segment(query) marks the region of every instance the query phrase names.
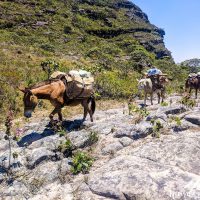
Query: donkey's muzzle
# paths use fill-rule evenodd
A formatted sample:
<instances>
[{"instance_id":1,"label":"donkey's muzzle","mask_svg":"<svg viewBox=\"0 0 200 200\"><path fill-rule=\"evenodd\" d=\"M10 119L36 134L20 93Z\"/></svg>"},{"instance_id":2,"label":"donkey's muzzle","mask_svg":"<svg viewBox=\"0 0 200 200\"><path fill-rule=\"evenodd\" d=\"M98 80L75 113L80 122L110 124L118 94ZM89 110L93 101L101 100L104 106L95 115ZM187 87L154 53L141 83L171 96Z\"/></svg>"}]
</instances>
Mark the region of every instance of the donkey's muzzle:
<instances>
[{"instance_id":1,"label":"donkey's muzzle","mask_svg":"<svg viewBox=\"0 0 200 200\"><path fill-rule=\"evenodd\" d=\"M32 116L32 112L30 111L26 111L25 113L24 111L24 116L27 118L31 118Z\"/></svg>"}]
</instances>

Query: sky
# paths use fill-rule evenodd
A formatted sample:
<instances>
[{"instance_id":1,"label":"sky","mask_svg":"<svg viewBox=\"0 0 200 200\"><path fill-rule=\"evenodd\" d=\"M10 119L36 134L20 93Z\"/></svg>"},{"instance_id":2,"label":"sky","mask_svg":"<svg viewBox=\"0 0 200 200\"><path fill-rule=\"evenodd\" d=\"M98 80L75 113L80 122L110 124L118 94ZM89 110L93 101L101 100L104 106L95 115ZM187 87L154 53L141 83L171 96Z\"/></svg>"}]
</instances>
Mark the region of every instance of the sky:
<instances>
[{"instance_id":1,"label":"sky","mask_svg":"<svg viewBox=\"0 0 200 200\"><path fill-rule=\"evenodd\" d=\"M163 28L167 34L164 37L165 46L170 50L175 61L178 63L185 60L193 58L200 58L200 0L133 0L131 1L141 8L143 12L147 13L150 22L160 28Z\"/></svg>"}]
</instances>

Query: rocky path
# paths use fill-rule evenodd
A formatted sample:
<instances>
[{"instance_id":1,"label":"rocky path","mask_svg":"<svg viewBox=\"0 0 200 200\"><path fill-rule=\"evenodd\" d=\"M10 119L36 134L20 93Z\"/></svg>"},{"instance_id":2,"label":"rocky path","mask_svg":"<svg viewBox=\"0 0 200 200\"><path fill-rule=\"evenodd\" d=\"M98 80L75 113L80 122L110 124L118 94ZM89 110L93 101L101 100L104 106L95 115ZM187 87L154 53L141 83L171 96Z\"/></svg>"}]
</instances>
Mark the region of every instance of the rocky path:
<instances>
[{"instance_id":1,"label":"rocky path","mask_svg":"<svg viewBox=\"0 0 200 200\"><path fill-rule=\"evenodd\" d=\"M52 200L56 199L65 200L77 199L84 200L95 200L118 199L122 200L165 199L200 199L200 106L189 109L178 103L181 97L173 96L168 99L168 106L155 105L147 107L148 112L142 119L136 111L129 116L127 106L115 109L104 111L97 111L95 115L95 123L87 121L81 124L80 115L69 121L64 122L65 131L65 135L61 136L48 127L48 119L35 119L25 124L24 127L25 133L18 143L12 141L13 151L17 153L18 157L12 160L13 178L13 182L8 182L8 177L4 169L8 164L8 142L4 140L2 131L0 143L0 161L1 165L0 172L0 193L2 199L11 199ZM96 158L88 174L71 175L70 169L71 157L66 157L61 153L57 151L60 142L65 141L66 136L72 142L76 149L81 149ZM97 143L90 145L91 133L95 134L99 138ZM138 106L142 102L138 100L137 102ZM159 124L162 125L158 130Z\"/></svg>"}]
</instances>

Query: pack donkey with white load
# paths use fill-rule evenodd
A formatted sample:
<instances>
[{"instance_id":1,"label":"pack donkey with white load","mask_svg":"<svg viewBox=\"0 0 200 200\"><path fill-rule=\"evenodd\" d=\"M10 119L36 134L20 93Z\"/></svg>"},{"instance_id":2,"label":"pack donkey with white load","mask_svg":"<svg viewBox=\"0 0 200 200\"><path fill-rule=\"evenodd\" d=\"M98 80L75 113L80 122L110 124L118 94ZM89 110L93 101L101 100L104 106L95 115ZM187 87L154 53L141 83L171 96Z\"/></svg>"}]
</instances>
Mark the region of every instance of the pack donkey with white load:
<instances>
[{"instance_id":1,"label":"pack donkey with white load","mask_svg":"<svg viewBox=\"0 0 200 200\"><path fill-rule=\"evenodd\" d=\"M166 77L167 75L162 73L160 70L154 67L154 68L151 69L146 73L144 78L140 80L138 80L138 87L139 91L142 90L144 90L144 105L146 105L147 96L149 93L150 97L151 105L153 105L153 94L156 93L158 97L158 103L160 103L160 98L162 98L161 102L163 102L165 97L165 85L168 81L167 77Z\"/></svg>"},{"instance_id":2,"label":"pack donkey with white load","mask_svg":"<svg viewBox=\"0 0 200 200\"><path fill-rule=\"evenodd\" d=\"M32 112L33 112L38 103L38 99L45 99L50 100L51 104L55 107L49 117L52 122L54 114L58 114L59 120L61 121L63 120L61 111L62 107L67 106L75 106L81 103L84 108L84 112L83 121L85 120L88 113L89 113L91 121L93 121L93 115L95 111L95 107L94 90L93 86L94 84L94 79L90 73L82 70L78 71L73 70L68 73L59 72L54 72L51 76L49 80L38 83L28 88L19 89L25 94L23 99L24 103L24 116L28 118L32 116Z\"/></svg>"}]
</instances>

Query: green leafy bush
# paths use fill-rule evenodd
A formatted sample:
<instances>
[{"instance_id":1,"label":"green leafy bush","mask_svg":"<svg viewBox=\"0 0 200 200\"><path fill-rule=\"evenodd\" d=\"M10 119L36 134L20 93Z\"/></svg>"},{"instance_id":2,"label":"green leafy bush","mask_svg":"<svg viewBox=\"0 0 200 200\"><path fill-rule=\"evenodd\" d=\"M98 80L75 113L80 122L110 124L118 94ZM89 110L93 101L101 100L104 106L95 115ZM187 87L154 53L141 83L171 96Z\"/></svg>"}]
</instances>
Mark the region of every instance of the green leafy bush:
<instances>
[{"instance_id":1,"label":"green leafy bush","mask_svg":"<svg viewBox=\"0 0 200 200\"><path fill-rule=\"evenodd\" d=\"M98 75L98 76L96 79L96 85L98 93L102 96L112 97L117 98L127 98L131 96L132 94L136 93L137 89L137 74L132 74L124 77L121 73L114 71L115 72L106 71L102 73Z\"/></svg>"},{"instance_id":2,"label":"green leafy bush","mask_svg":"<svg viewBox=\"0 0 200 200\"><path fill-rule=\"evenodd\" d=\"M183 105L189 108L193 108L196 104L196 101L194 99L190 99L190 97L189 96L186 96L182 97L182 98L179 102Z\"/></svg>"},{"instance_id":3,"label":"green leafy bush","mask_svg":"<svg viewBox=\"0 0 200 200\"><path fill-rule=\"evenodd\" d=\"M160 105L164 107L168 106L168 103L166 102L161 102Z\"/></svg>"},{"instance_id":4,"label":"green leafy bush","mask_svg":"<svg viewBox=\"0 0 200 200\"><path fill-rule=\"evenodd\" d=\"M98 133L96 132L90 132L89 138L87 142L86 141L86 146L90 146L98 142L99 138Z\"/></svg>"},{"instance_id":5,"label":"green leafy bush","mask_svg":"<svg viewBox=\"0 0 200 200\"><path fill-rule=\"evenodd\" d=\"M77 152L73 157L72 162L71 172L74 174L77 174L81 172L84 173L88 172L90 168L92 165L94 159L90 157L90 156L83 152L79 152L81 151Z\"/></svg>"},{"instance_id":6,"label":"green leafy bush","mask_svg":"<svg viewBox=\"0 0 200 200\"><path fill-rule=\"evenodd\" d=\"M49 44L42 44L40 47L46 51L53 52L55 52L55 49L53 45Z\"/></svg>"},{"instance_id":7,"label":"green leafy bush","mask_svg":"<svg viewBox=\"0 0 200 200\"><path fill-rule=\"evenodd\" d=\"M159 138L160 136L160 131L163 127L162 123L158 120L151 120L151 122L153 126L153 131L152 136L155 137Z\"/></svg>"},{"instance_id":8,"label":"green leafy bush","mask_svg":"<svg viewBox=\"0 0 200 200\"><path fill-rule=\"evenodd\" d=\"M72 156L72 152L75 148L71 141L69 140L71 139L67 139L64 143L62 141L58 147L58 151L62 152L66 157Z\"/></svg>"}]
</instances>

